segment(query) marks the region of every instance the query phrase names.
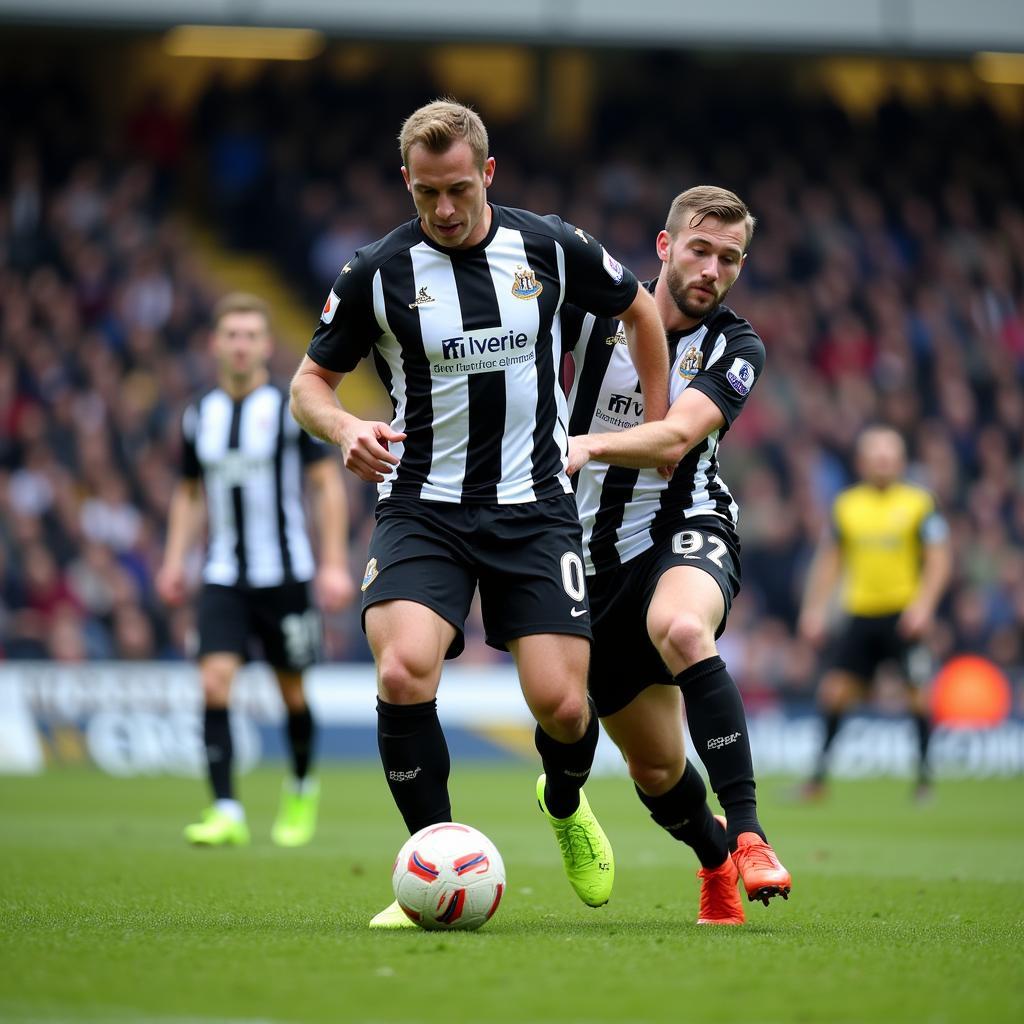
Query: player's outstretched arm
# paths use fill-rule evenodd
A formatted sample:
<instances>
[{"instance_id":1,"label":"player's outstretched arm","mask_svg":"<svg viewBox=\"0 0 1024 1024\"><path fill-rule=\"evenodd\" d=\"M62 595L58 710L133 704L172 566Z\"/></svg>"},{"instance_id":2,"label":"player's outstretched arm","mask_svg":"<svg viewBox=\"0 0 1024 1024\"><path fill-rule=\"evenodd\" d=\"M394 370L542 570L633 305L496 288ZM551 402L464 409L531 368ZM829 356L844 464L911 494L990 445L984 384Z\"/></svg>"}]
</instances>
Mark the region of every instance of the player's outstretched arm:
<instances>
[{"instance_id":1,"label":"player's outstretched arm","mask_svg":"<svg viewBox=\"0 0 1024 1024\"><path fill-rule=\"evenodd\" d=\"M623 325L631 358L639 376L644 402L644 418L647 424L661 419L666 415L669 404L669 377L668 346L664 330L653 296L641 286L630 306L619 317Z\"/></svg>"},{"instance_id":2,"label":"player's outstretched arm","mask_svg":"<svg viewBox=\"0 0 1024 1024\"><path fill-rule=\"evenodd\" d=\"M819 542L809 570L798 622L798 633L807 641L815 646L820 645L825 637L829 604L842 572L842 557L839 545L832 533L828 531Z\"/></svg>"},{"instance_id":3,"label":"player's outstretched arm","mask_svg":"<svg viewBox=\"0 0 1024 1024\"><path fill-rule=\"evenodd\" d=\"M406 434L394 431L389 424L378 421L364 421L343 410L335 392L346 374L321 367L306 354L293 378L290 393L290 409L296 421L311 434L340 448L346 468L365 481L379 483L400 460L388 450L388 443L404 441Z\"/></svg>"},{"instance_id":4,"label":"player's outstretched arm","mask_svg":"<svg viewBox=\"0 0 1024 1024\"><path fill-rule=\"evenodd\" d=\"M570 438L568 468L570 475L591 461L632 468L655 468L675 465L697 444L725 423L724 416L716 404L702 392L687 389L672 405L663 419L618 432L588 434Z\"/></svg>"},{"instance_id":5,"label":"player's outstretched arm","mask_svg":"<svg viewBox=\"0 0 1024 1024\"><path fill-rule=\"evenodd\" d=\"M348 541L349 525L348 504L340 471L335 458L325 458L309 465L306 471L306 478L311 492L313 516L317 531L318 549L317 568L314 584L318 606L325 612L337 612L350 604L355 592L349 569L348 556Z\"/></svg>"},{"instance_id":6,"label":"player's outstretched arm","mask_svg":"<svg viewBox=\"0 0 1024 1024\"><path fill-rule=\"evenodd\" d=\"M183 603L186 597L185 561L191 548L198 543L205 521L205 503L199 479L180 479L172 496L168 518L167 535L163 561L154 581L156 590L161 599L170 606L177 606Z\"/></svg>"},{"instance_id":7,"label":"player's outstretched arm","mask_svg":"<svg viewBox=\"0 0 1024 1024\"><path fill-rule=\"evenodd\" d=\"M947 538L926 544L924 548L919 589L913 601L904 610L899 619L899 631L908 639L918 639L926 633L932 624L936 609L950 581L952 573L952 551Z\"/></svg>"}]
</instances>

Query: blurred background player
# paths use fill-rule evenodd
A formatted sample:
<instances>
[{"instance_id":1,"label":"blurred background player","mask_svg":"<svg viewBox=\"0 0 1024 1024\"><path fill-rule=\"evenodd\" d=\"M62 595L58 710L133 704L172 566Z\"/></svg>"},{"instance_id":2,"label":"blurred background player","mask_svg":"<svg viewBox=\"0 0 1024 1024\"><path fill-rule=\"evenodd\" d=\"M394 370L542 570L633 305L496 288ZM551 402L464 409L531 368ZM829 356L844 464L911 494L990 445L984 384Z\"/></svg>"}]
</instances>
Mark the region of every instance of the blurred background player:
<instances>
[{"instance_id":1,"label":"blurred background player","mask_svg":"<svg viewBox=\"0 0 1024 1024\"><path fill-rule=\"evenodd\" d=\"M841 492L833 502L830 527L823 536L810 569L799 621L800 634L817 647L824 641L835 589L840 583L843 617L817 697L824 724L824 735L813 773L801 791L808 799L823 795L830 751L844 715L862 701L880 666L888 662L897 665L906 688L907 705L915 721L918 743L917 796L926 796L931 784L927 757L931 727L925 687L931 673L931 658L922 643L932 625L937 606L951 579L951 557L947 525L929 491L905 480L906 454L902 437L892 428L878 426L865 429L858 441L855 459L860 482Z\"/></svg>"},{"instance_id":2,"label":"blurred background player","mask_svg":"<svg viewBox=\"0 0 1024 1024\"><path fill-rule=\"evenodd\" d=\"M749 738L742 698L716 647L740 582L737 506L717 470L720 440L742 410L764 367L766 349L751 325L721 303L741 272L755 223L745 203L729 190L701 185L676 196L656 243L662 271L647 287L652 292L668 334L671 406L663 421L641 425L643 409L635 372L614 322L587 315L567 336L580 339L574 350L575 371L571 400L569 472L579 471L576 492L582 525L595 637L589 688L605 729L624 754L639 797L659 825L694 849L702 863L699 923L741 924L745 915L735 887L740 875L750 900L789 895L792 878L776 857L758 820ZM724 825L711 814L702 777L685 755L681 699L685 704L690 732L726 816Z\"/></svg>"},{"instance_id":3,"label":"blurred background player","mask_svg":"<svg viewBox=\"0 0 1024 1024\"><path fill-rule=\"evenodd\" d=\"M287 714L287 736L293 775L285 784L271 837L282 847L308 843L315 831L319 791L310 773L315 727L303 688L303 672L318 658L321 622L308 588L313 579L320 608L329 612L346 606L355 594L347 564L347 507L339 469L329 449L302 431L289 412L286 392L271 382L268 366L272 345L269 309L259 297L238 293L225 296L214 309L211 345L217 368L217 386L185 410L181 477L172 498L164 559L156 581L159 594L170 605L182 604L187 594L186 560L207 521L208 535L198 610L199 669L204 699L204 741L214 802L200 821L185 828L185 839L196 845L245 845L250 839L243 809L235 794L232 774L233 754L228 709L232 680L257 640L277 677ZM310 543L303 504L303 478L310 484L318 529L318 563Z\"/></svg>"},{"instance_id":4,"label":"blurred background player","mask_svg":"<svg viewBox=\"0 0 1024 1024\"><path fill-rule=\"evenodd\" d=\"M664 414L667 364L663 332L653 300L602 247L559 219L487 203L495 166L483 121L475 112L455 102L437 101L410 114L401 131L402 174L419 216L358 251L340 272L291 389L293 408L306 429L341 447L346 467L378 488L376 524L362 587L364 625L378 669L378 741L385 776L409 832L451 819L448 749L435 704L443 661L462 653L464 625L478 585L488 644L513 654L525 698L537 723L534 740L545 771L537 784L537 798L556 835L567 876L581 901L597 907L609 900L615 871L611 847L582 791L593 763L600 728L588 704L586 678L591 633L583 572L580 526L564 466L566 410L559 377L561 342L557 312L562 298L621 317L635 345L635 358L653 414ZM370 350L395 403L393 424L363 421L342 409L334 391ZM411 924L395 902L371 920L371 927L399 927Z\"/></svg>"}]
</instances>

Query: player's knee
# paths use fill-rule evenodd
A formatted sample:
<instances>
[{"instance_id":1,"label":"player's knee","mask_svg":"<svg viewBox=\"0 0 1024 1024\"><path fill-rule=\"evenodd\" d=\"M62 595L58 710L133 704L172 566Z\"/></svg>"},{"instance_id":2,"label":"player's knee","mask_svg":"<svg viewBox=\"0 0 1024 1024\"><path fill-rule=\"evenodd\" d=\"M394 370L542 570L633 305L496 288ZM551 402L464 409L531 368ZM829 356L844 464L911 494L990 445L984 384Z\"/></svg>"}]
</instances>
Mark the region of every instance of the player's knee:
<instances>
[{"instance_id":1,"label":"player's knee","mask_svg":"<svg viewBox=\"0 0 1024 1024\"><path fill-rule=\"evenodd\" d=\"M818 705L824 712L841 713L848 709L855 701L857 696L856 687L845 676L833 672L824 677L818 690Z\"/></svg>"},{"instance_id":2,"label":"player's knee","mask_svg":"<svg viewBox=\"0 0 1024 1024\"><path fill-rule=\"evenodd\" d=\"M713 646L713 639L705 622L693 612L681 611L652 623L652 638L662 657L668 664L683 663L688 666L705 658L709 643Z\"/></svg>"},{"instance_id":3,"label":"player's knee","mask_svg":"<svg viewBox=\"0 0 1024 1024\"><path fill-rule=\"evenodd\" d=\"M217 665L208 665L203 665L200 675L205 705L209 707L226 707L229 701L233 670Z\"/></svg>"},{"instance_id":4,"label":"player's knee","mask_svg":"<svg viewBox=\"0 0 1024 1024\"><path fill-rule=\"evenodd\" d=\"M538 722L547 733L560 742L576 742L586 731L589 719L589 711L585 695L577 695L573 694L554 697L534 703L533 709Z\"/></svg>"},{"instance_id":5,"label":"player's knee","mask_svg":"<svg viewBox=\"0 0 1024 1024\"><path fill-rule=\"evenodd\" d=\"M682 760L674 759L635 758L627 755L627 763L630 776L638 788L649 796L659 796L669 791L681 778L683 770Z\"/></svg>"},{"instance_id":6,"label":"player's knee","mask_svg":"<svg viewBox=\"0 0 1024 1024\"><path fill-rule=\"evenodd\" d=\"M283 702L286 708L289 713L300 713L304 711L307 706L303 689L300 687L286 687L281 690Z\"/></svg>"},{"instance_id":7,"label":"player's knee","mask_svg":"<svg viewBox=\"0 0 1024 1024\"><path fill-rule=\"evenodd\" d=\"M431 700L435 696L436 686L432 665L426 664L426 659L402 652L388 652L381 656L378 663L378 683L381 696L387 703L398 704L413 704Z\"/></svg>"}]
</instances>

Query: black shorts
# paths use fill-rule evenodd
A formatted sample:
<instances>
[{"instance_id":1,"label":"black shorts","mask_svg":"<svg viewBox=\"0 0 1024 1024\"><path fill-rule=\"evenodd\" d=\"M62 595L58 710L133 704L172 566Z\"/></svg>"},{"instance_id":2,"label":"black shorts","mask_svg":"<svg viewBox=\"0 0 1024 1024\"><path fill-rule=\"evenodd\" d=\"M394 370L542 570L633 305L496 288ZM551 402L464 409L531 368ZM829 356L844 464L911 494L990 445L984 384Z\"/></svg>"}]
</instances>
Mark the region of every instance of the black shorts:
<instances>
[{"instance_id":1,"label":"black shorts","mask_svg":"<svg viewBox=\"0 0 1024 1024\"><path fill-rule=\"evenodd\" d=\"M445 657L456 658L464 648L464 626L478 585L487 644L504 651L510 640L533 634L572 634L590 638L589 609L582 558L582 535L573 495L561 495L534 502L510 505L464 505L390 498L380 502L375 512L376 526L368 548L369 559L361 588L364 629L366 608L388 600L410 600L428 607L454 626L458 632Z\"/></svg>"},{"instance_id":2,"label":"black shorts","mask_svg":"<svg viewBox=\"0 0 1024 1024\"><path fill-rule=\"evenodd\" d=\"M716 634L716 639L724 630L732 602L740 588L739 552L735 539L727 527L702 517L673 534L658 541L650 548L621 566L588 578L594 633L588 682L591 696L601 718L620 711L651 684L672 684L673 678L647 632L647 613L660 579L668 569L678 566L696 566L713 577L720 587L726 609Z\"/></svg>"},{"instance_id":3,"label":"black shorts","mask_svg":"<svg viewBox=\"0 0 1024 1024\"><path fill-rule=\"evenodd\" d=\"M312 603L307 582L296 582L275 587L247 588L205 584L202 589L198 607L199 657L215 653L235 653L245 660L259 660L261 655L274 668L289 671L303 671L319 659L322 631L320 615Z\"/></svg>"},{"instance_id":4,"label":"black shorts","mask_svg":"<svg viewBox=\"0 0 1024 1024\"><path fill-rule=\"evenodd\" d=\"M828 663L830 668L856 676L865 686L871 683L879 667L885 663L894 663L909 686L919 686L927 682L931 674L931 658L926 647L915 641L909 641L900 634L898 628L900 613L881 616L852 616L847 619L833 642Z\"/></svg>"}]
</instances>

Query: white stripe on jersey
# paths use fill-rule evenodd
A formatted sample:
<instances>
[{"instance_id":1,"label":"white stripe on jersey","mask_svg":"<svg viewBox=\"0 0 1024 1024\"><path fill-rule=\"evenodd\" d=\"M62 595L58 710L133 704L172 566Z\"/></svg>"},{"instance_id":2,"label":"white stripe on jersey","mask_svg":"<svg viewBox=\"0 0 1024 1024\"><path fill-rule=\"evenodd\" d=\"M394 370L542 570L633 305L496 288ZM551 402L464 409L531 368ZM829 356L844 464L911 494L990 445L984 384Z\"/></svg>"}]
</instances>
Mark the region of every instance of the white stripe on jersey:
<instances>
[{"instance_id":1,"label":"white stripe on jersey","mask_svg":"<svg viewBox=\"0 0 1024 1024\"><path fill-rule=\"evenodd\" d=\"M708 471L711 465L711 458L717 446L719 431L715 429L705 440L696 469L694 473L693 486L689 500L691 505L685 511L684 515L688 518L700 515L713 514L715 510L715 503L711 501L708 486Z\"/></svg>"},{"instance_id":2,"label":"white stripe on jersey","mask_svg":"<svg viewBox=\"0 0 1024 1024\"><path fill-rule=\"evenodd\" d=\"M507 403L505 411L505 424L501 445L501 478L497 487L497 500L500 505L536 500L531 477L535 419L524 418L513 403ZM499 227L486 253L502 323L512 322L519 318L527 334L535 338L539 328L539 308L536 302L526 303L513 295L506 282L508 261L526 266L527 260L521 232ZM526 407L536 408L538 387L536 360L532 359L507 368L505 374L508 381L507 391ZM556 316L553 327L557 327L559 320Z\"/></svg>"},{"instance_id":3,"label":"white stripe on jersey","mask_svg":"<svg viewBox=\"0 0 1024 1024\"><path fill-rule=\"evenodd\" d=\"M447 377L432 374L431 390L433 439L432 459L427 481L422 487L421 496L423 500L446 501L460 494L465 473L469 438L466 429L466 411L468 407L468 376L460 374ZM422 242L409 250L417 293L424 287L435 302L427 309L440 308L459 311L460 303L451 259ZM431 352L441 352L444 338L453 331L451 319L420 315L423 346L429 360Z\"/></svg>"},{"instance_id":4,"label":"white stripe on jersey","mask_svg":"<svg viewBox=\"0 0 1024 1024\"><path fill-rule=\"evenodd\" d=\"M396 411L390 425L396 432L404 433L406 428L406 415L408 404L406 385L406 377L402 366L401 349L388 323L381 276L379 272L374 275L372 283L374 312L382 332L377 348L381 357L387 364L390 370L392 380L391 389ZM378 494L382 499L391 493L396 470L392 469L378 485ZM400 460L404 452L404 442L389 442L388 447L390 452Z\"/></svg>"},{"instance_id":5,"label":"white stripe on jersey","mask_svg":"<svg viewBox=\"0 0 1024 1024\"><path fill-rule=\"evenodd\" d=\"M684 513L686 518L716 513L715 502L711 499L708 487L708 471L711 466L711 460L717 449L719 431L717 430L707 437L701 456L694 474L693 488L689 500L689 506ZM720 359L726 348L726 339L723 333L717 340L704 369L708 369ZM733 500L731 507L734 524L738 513L738 507ZM721 479L716 473L715 480L729 493Z\"/></svg>"}]
</instances>

